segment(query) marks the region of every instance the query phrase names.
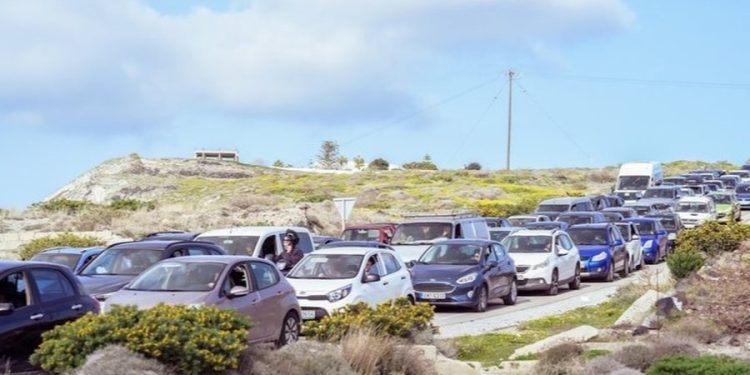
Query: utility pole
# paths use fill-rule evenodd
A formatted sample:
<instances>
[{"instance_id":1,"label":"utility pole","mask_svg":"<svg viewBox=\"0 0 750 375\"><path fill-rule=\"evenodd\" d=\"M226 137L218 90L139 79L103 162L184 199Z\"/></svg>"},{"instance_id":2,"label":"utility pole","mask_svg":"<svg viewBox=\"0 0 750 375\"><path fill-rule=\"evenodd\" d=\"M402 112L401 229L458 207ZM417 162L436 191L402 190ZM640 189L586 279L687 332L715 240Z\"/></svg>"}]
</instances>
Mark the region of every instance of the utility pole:
<instances>
[{"instance_id":1,"label":"utility pole","mask_svg":"<svg viewBox=\"0 0 750 375\"><path fill-rule=\"evenodd\" d=\"M507 143L506 166L506 170L510 171L511 140L512 118L512 83L513 77L515 73L511 70L508 70L508 91L509 95L508 100L508 126Z\"/></svg>"}]
</instances>

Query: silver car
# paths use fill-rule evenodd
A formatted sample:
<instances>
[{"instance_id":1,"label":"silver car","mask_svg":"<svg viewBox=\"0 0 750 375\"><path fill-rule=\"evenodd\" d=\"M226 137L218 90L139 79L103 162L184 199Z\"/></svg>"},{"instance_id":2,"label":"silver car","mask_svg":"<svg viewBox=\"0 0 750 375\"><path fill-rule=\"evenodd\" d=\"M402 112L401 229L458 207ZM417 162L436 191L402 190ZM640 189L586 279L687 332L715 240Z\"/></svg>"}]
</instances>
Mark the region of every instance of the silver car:
<instances>
[{"instance_id":1,"label":"silver car","mask_svg":"<svg viewBox=\"0 0 750 375\"><path fill-rule=\"evenodd\" d=\"M296 341L299 336L301 311L293 288L281 274L273 263L262 259L246 256L192 256L166 259L153 265L118 292L114 293L106 302L102 309L105 313L114 305L134 305L140 308L150 308L160 303L171 304L182 304L191 306L212 305L226 309L233 309L250 318L254 324L249 333L250 343L275 341L279 346Z\"/></svg>"}]
</instances>

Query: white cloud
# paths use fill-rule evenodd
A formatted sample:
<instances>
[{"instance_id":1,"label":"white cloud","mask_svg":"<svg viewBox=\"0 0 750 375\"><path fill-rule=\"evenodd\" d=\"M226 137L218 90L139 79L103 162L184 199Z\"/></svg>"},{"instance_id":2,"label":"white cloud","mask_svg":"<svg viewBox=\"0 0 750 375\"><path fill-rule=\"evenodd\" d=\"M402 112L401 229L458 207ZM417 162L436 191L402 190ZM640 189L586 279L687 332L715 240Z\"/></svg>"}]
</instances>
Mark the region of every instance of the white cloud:
<instances>
[{"instance_id":1,"label":"white cloud","mask_svg":"<svg viewBox=\"0 0 750 375\"><path fill-rule=\"evenodd\" d=\"M0 73L0 126L15 113L33 113L35 123L121 131L167 121L184 111L201 110L281 118L365 120L403 111L416 100L409 88L410 77L421 72L430 61L467 52L472 54L495 53L506 49L534 54L541 50L554 57L556 48L627 28L634 21L631 11L619 0L387 0L369 1L335 0L256 0L244 8L220 12L198 7L185 14L161 14L137 1L32 0L20 2L0 1Z\"/></svg>"}]
</instances>

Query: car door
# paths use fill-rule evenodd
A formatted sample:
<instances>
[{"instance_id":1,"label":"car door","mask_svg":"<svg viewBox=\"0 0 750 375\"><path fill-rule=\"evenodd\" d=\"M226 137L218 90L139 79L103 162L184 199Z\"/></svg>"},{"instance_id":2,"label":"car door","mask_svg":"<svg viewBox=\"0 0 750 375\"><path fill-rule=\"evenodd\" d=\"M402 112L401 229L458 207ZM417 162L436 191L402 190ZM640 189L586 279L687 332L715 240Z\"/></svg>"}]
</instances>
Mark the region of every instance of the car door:
<instances>
[{"instance_id":1,"label":"car door","mask_svg":"<svg viewBox=\"0 0 750 375\"><path fill-rule=\"evenodd\" d=\"M367 255L365 262L362 264L366 265L370 258L374 258L375 264L370 273L372 274L376 274L382 278L378 281L372 282L366 282L365 277L366 277L364 269L365 267L362 268L361 279L362 284L361 293L357 296L359 300L361 300L367 303L372 307L387 300L389 295L387 288L387 284L384 284L383 276L385 273L384 265L379 254L375 252L372 252Z\"/></svg>"},{"instance_id":2,"label":"car door","mask_svg":"<svg viewBox=\"0 0 750 375\"><path fill-rule=\"evenodd\" d=\"M564 233L561 233L557 235L556 243L569 253L564 256L557 256L559 267L558 266L560 279L567 278L571 278L575 277L576 269L580 258L578 253L574 247L572 240Z\"/></svg>"},{"instance_id":3,"label":"car door","mask_svg":"<svg viewBox=\"0 0 750 375\"><path fill-rule=\"evenodd\" d=\"M499 249L499 245L495 244L491 244L484 250L485 254L485 266L484 266L486 277L491 281L491 295L493 298L501 295L505 292L505 288L509 285L509 281L507 272L508 268L507 264L501 263L497 250Z\"/></svg>"},{"instance_id":4,"label":"car door","mask_svg":"<svg viewBox=\"0 0 750 375\"><path fill-rule=\"evenodd\" d=\"M403 293L407 289L405 285L409 281L404 268L396 259L393 255L387 252L380 252L379 254L384 263L386 275L383 280L387 290L388 298L393 298L404 297Z\"/></svg>"},{"instance_id":5,"label":"car door","mask_svg":"<svg viewBox=\"0 0 750 375\"><path fill-rule=\"evenodd\" d=\"M271 335L268 333L269 325L264 323L264 307L261 303L260 294L253 283L253 279L245 262L232 264L222 282L222 287L217 305L220 308L236 310L253 321L254 324L249 333L249 341L254 342L261 341L266 339ZM229 292L236 286L247 288L249 294L232 298Z\"/></svg>"},{"instance_id":6,"label":"car door","mask_svg":"<svg viewBox=\"0 0 750 375\"><path fill-rule=\"evenodd\" d=\"M289 292L280 281L280 276L277 270L273 265L264 262L250 261L250 267L254 284L259 294L261 309L259 317L268 328L268 333L274 337L280 332L282 322L286 311L283 311L283 300L288 296L284 294Z\"/></svg>"},{"instance_id":7,"label":"car door","mask_svg":"<svg viewBox=\"0 0 750 375\"><path fill-rule=\"evenodd\" d=\"M34 291L43 313L44 329L51 329L55 326L74 320L82 316L87 312L74 287L73 283L68 277L58 270L47 268L34 268L29 271L32 279Z\"/></svg>"},{"instance_id":8,"label":"car door","mask_svg":"<svg viewBox=\"0 0 750 375\"><path fill-rule=\"evenodd\" d=\"M36 346L45 327L44 316L41 306L36 300L30 285L30 275L25 271L21 270L6 273L0 277L0 303L8 303L13 305L12 309L0 312L0 353L12 355L26 351Z\"/></svg>"},{"instance_id":9,"label":"car door","mask_svg":"<svg viewBox=\"0 0 750 375\"><path fill-rule=\"evenodd\" d=\"M619 230L612 226L608 228L610 239L610 243L612 247L612 253L614 258L614 262L615 269L624 269L626 260L628 257L627 252L624 241Z\"/></svg>"}]
</instances>

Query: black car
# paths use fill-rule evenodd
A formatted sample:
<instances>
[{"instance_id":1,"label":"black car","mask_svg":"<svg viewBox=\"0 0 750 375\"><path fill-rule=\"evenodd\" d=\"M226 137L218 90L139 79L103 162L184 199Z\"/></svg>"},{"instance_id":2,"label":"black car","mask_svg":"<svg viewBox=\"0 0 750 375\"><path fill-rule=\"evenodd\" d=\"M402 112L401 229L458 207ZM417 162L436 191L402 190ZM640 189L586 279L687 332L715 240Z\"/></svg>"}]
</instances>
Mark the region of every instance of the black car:
<instances>
[{"instance_id":1,"label":"black car","mask_svg":"<svg viewBox=\"0 0 750 375\"><path fill-rule=\"evenodd\" d=\"M121 288L153 264L163 259L180 256L207 255L226 255L226 251L220 246L209 242L195 241L142 240L118 243L107 248L96 258L80 271L77 275L87 292L94 296L98 301L104 301L110 295Z\"/></svg>"},{"instance_id":2,"label":"black car","mask_svg":"<svg viewBox=\"0 0 750 375\"><path fill-rule=\"evenodd\" d=\"M164 231L160 232L156 232L147 234L142 240L163 240L172 241L176 240L185 241L189 241L195 239L200 233L193 232L177 231Z\"/></svg>"},{"instance_id":3,"label":"black car","mask_svg":"<svg viewBox=\"0 0 750 375\"><path fill-rule=\"evenodd\" d=\"M561 213L556 220L557 221L564 222L571 226L579 224L587 224L600 223L607 222L602 212L596 211L591 211L589 212L569 212Z\"/></svg>"},{"instance_id":4,"label":"black car","mask_svg":"<svg viewBox=\"0 0 750 375\"><path fill-rule=\"evenodd\" d=\"M605 198L607 200L608 204L608 208L622 207L623 206L625 202L623 198L619 196L615 195L606 195Z\"/></svg>"},{"instance_id":5,"label":"black car","mask_svg":"<svg viewBox=\"0 0 750 375\"><path fill-rule=\"evenodd\" d=\"M622 214L623 213L612 211L603 211L602 214L604 215L606 222L613 223L622 222L625 218Z\"/></svg>"},{"instance_id":6,"label":"black car","mask_svg":"<svg viewBox=\"0 0 750 375\"><path fill-rule=\"evenodd\" d=\"M337 237L329 236L322 236L312 235L312 240L315 246L315 249L319 249L330 243L341 241L342 241L342 239Z\"/></svg>"},{"instance_id":7,"label":"black car","mask_svg":"<svg viewBox=\"0 0 750 375\"><path fill-rule=\"evenodd\" d=\"M506 305L514 305L517 299L516 265L500 242L484 240L449 240L438 242L429 247L418 260L409 263L414 288L417 300L435 305L447 305L471 307L478 312L486 311L489 299L502 298Z\"/></svg>"},{"instance_id":8,"label":"black car","mask_svg":"<svg viewBox=\"0 0 750 375\"><path fill-rule=\"evenodd\" d=\"M76 319L89 312L98 313L100 308L98 301L87 294L69 268L61 265L43 262L0 261L0 356L14 358L29 355L39 344L41 334L59 325Z\"/></svg>"},{"instance_id":9,"label":"black car","mask_svg":"<svg viewBox=\"0 0 750 375\"><path fill-rule=\"evenodd\" d=\"M680 216L676 213L661 213L659 214L649 215L646 217L656 218L660 219L662 225L666 230L668 234L667 247L667 254L673 253L678 234L684 229Z\"/></svg>"},{"instance_id":10,"label":"black car","mask_svg":"<svg viewBox=\"0 0 750 375\"><path fill-rule=\"evenodd\" d=\"M627 207L611 207L602 211L602 213L611 212L613 212L621 214L625 219L629 218L633 218L638 216L638 214L633 208Z\"/></svg>"}]
</instances>

